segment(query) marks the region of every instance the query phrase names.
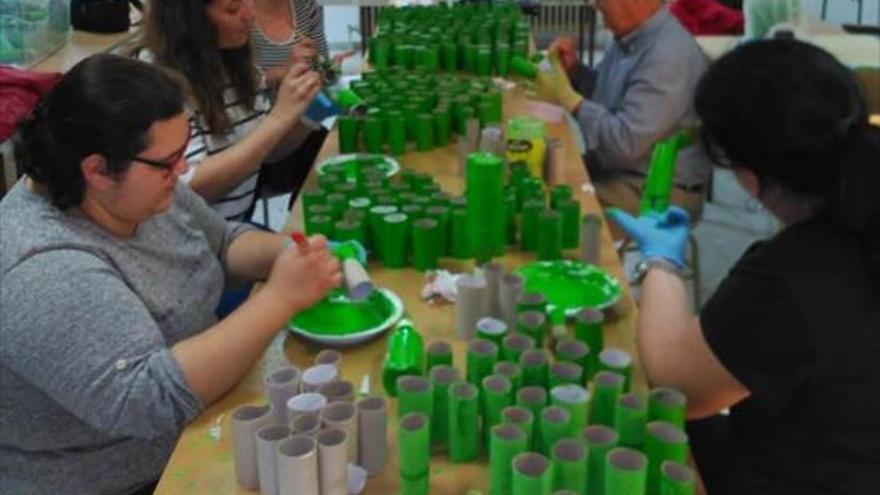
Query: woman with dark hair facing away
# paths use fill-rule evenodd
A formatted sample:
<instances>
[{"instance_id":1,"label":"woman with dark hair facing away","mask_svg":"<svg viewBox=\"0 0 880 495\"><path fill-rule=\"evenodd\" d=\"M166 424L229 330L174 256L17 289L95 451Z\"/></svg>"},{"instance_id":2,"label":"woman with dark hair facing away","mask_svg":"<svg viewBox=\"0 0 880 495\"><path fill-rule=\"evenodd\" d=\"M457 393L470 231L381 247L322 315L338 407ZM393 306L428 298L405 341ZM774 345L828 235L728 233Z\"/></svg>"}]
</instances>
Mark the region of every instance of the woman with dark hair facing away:
<instances>
[{"instance_id":1,"label":"woman with dark hair facing away","mask_svg":"<svg viewBox=\"0 0 880 495\"><path fill-rule=\"evenodd\" d=\"M312 238L305 249L293 246L281 235L264 232L241 223L227 223L178 178L189 167L183 157L190 135L183 94L175 80L149 64L110 55L96 55L78 63L40 103L32 116L20 125L15 154L25 173L0 203L0 418L0 493L150 494L150 485L158 478L184 426L234 386L247 373L291 315L314 304L340 281L339 266L321 237ZM264 287L221 322L213 316L225 279L266 280Z\"/></svg>"},{"instance_id":2,"label":"woman with dark hair facing away","mask_svg":"<svg viewBox=\"0 0 880 495\"><path fill-rule=\"evenodd\" d=\"M776 40L749 43L722 57L709 69L697 88L695 107L702 122L703 143L717 163L732 169L741 184L786 226L775 237L752 246L736 264L696 318L689 313L685 285L680 276L689 227L687 215L680 209L635 218L616 209L608 214L639 242L645 271L637 335L640 358L651 383L679 387L688 397L689 431L696 462L711 495L824 494L868 495L880 493L880 208L880 129L869 124L865 103L851 72L823 50L801 42ZM728 407L730 415L717 415Z\"/></svg>"},{"instance_id":3,"label":"woman with dark hair facing away","mask_svg":"<svg viewBox=\"0 0 880 495\"><path fill-rule=\"evenodd\" d=\"M152 0L149 5L145 23L145 48L137 54L140 58L181 73L189 84L192 136L185 156L191 169L180 177L228 220L244 220L252 209L257 193L258 176L265 164L278 164L289 176L287 188L297 190L306 176L326 132L317 125L302 118L311 101L321 87L321 77L303 64L292 65L279 82L273 106L263 75L255 66L250 44L250 33L253 11L250 1L240 0Z\"/></svg>"}]
</instances>

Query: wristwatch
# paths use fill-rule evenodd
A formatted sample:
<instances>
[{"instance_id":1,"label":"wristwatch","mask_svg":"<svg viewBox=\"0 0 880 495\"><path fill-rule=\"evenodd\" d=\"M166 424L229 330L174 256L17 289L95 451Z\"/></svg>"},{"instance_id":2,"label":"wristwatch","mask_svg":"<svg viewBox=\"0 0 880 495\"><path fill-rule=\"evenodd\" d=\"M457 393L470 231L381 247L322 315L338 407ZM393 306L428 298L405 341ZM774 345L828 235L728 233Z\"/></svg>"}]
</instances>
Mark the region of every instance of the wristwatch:
<instances>
[{"instance_id":1,"label":"wristwatch","mask_svg":"<svg viewBox=\"0 0 880 495\"><path fill-rule=\"evenodd\" d=\"M675 275L684 280L689 277L689 271L676 265L665 258L650 258L646 259L642 259L636 266L631 280L636 284L641 284L649 271L656 268L671 274Z\"/></svg>"}]
</instances>

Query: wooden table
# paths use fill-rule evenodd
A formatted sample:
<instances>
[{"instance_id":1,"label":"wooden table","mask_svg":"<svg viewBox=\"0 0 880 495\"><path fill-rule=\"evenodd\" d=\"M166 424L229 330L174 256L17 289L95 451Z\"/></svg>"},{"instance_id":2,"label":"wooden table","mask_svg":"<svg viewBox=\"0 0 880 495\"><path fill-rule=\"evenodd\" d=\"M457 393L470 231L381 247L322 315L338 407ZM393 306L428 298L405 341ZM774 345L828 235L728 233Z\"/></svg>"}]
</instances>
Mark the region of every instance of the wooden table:
<instances>
[{"instance_id":1,"label":"wooden table","mask_svg":"<svg viewBox=\"0 0 880 495\"><path fill-rule=\"evenodd\" d=\"M136 39L140 33L140 26L132 26L128 31L120 33L101 34L75 30L71 31L68 41L56 51L30 65L28 69L41 71L60 72L65 72L82 60L96 53L113 52Z\"/></svg>"},{"instance_id":2,"label":"wooden table","mask_svg":"<svg viewBox=\"0 0 880 495\"><path fill-rule=\"evenodd\" d=\"M842 33L837 34L829 33L812 34L803 41L813 44L827 51L833 55L842 63L852 68L863 67L880 67L880 38L870 35ZM738 46L742 38L738 36L722 36L697 36L696 41L709 59L714 60Z\"/></svg>"},{"instance_id":3,"label":"wooden table","mask_svg":"<svg viewBox=\"0 0 880 495\"><path fill-rule=\"evenodd\" d=\"M303 341L283 331L268 349L263 358L240 384L223 399L209 408L185 429L155 492L161 494L210 493L214 494L249 493L236 485L230 442L229 417L231 411L246 403L265 403L261 384L266 372L288 361L301 368L308 367L321 347ZM407 313L428 342L436 338L448 339L454 346L456 367L464 368L464 342L456 340L453 308L449 305L435 306L420 300L419 295L425 275L412 269L390 270L373 263L370 272L375 282L396 292L404 302ZM488 472L486 460L471 464L450 464L444 456L433 456L431 473L431 495L463 494L470 488L486 490ZM381 394L381 369L385 348L385 337L343 350L343 376L357 386L365 375L369 375L375 393ZM431 171L443 189L455 193L461 193L462 181L456 174L458 166L454 145L424 153L408 153L400 159L403 169ZM562 140L567 183L572 184L585 212L600 212L599 205L589 186L582 188L589 180L567 123L548 125L548 135ZM606 345L621 347L635 354L635 333L636 311L629 293L627 288L605 326ZM369 480L365 492L371 494L396 494L398 473L395 400L389 402L389 442L391 454L385 469L378 477ZM626 280L607 230L603 228L601 265L621 280ZM506 117L525 113L526 103L523 97L508 94L505 98ZM501 260L510 269L532 260L533 256L514 251ZM457 271L472 269L474 263L448 259L441 260L441 267ZM318 160L337 154L337 139L334 131L328 138ZM292 213L292 228L300 228L302 221L301 203L297 202ZM644 376L637 370L634 387L645 390Z\"/></svg>"}]
</instances>

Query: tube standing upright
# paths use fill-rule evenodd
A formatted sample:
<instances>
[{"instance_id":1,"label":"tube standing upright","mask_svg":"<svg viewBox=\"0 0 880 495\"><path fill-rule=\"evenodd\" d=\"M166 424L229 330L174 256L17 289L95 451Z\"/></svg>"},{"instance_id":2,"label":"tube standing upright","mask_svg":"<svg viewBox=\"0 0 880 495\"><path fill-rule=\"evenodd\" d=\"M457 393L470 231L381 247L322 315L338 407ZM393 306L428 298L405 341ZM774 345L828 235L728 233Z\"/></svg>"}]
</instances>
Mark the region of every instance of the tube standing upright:
<instances>
[{"instance_id":1,"label":"tube standing upright","mask_svg":"<svg viewBox=\"0 0 880 495\"><path fill-rule=\"evenodd\" d=\"M273 371L265 378L264 385L264 390L268 400L272 407L275 424L282 425L287 424L287 415L286 404L289 399L298 393L300 384L299 381L299 371L295 368L291 366L284 366Z\"/></svg>"},{"instance_id":2,"label":"tube standing upright","mask_svg":"<svg viewBox=\"0 0 880 495\"><path fill-rule=\"evenodd\" d=\"M459 381L450 385L450 396L448 420L449 424L449 457L452 462L468 462L474 460L479 454L479 395L477 387L467 382Z\"/></svg>"},{"instance_id":3,"label":"tube standing upright","mask_svg":"<svg viewBox=\"0 0 880 495\"><path fill-rule=\"evenodd\" d=\"M659 493L661 474L660 470L662 462L669 461L683 463L687 460L688 444L688 438L686 433L675 425L661 421L649 422L646 428L645 443L645 450L648 460L647 487L650 493Z\"/></svg>"},{"instance_id":4,"label":"tube standing upright","mask_svg":"<svg viewBox=\"0 0 880 495\"><path fill-rule=\"evenodd\" d=\"M466 175L467 195L468 237L478 263L484 263L490 260L494 253L504 249L506 243L504 226L503 161L500 157L489 153L478 152L468 155Z\"/></svg>"},{"instance_id":5,"label":"tube standing upright","mask_svg":"<svg viewBox=\"0 0 880 495\"><path fill-rule=\"evenodd\" d=\"M449 429L450 385L460 379L458 370L450 365L438 365L431 369L429 373L433 386L433 413L430 419L431 431L431 443L433 447L443 449L447 447L449 440Z\"/></svg>"},{"instance_id":6,"label":"tube standing upright","mask_svg":"<svg viewBox=\"0 0 880 495\"><path fill-rule=\"evenodd\" d=\"M313 438L300 435L296 435L280 442L277 447L276 454L276 461L279 491L279 495L319 495L318 459L317 444Z\"/></svg>"},{"instance_id":7,"label":"tube standing upright","mask_svg":"<svg viewBox=\"0 0 880 495\"><path fill-rule=\"evenodd\" d=\"M387 411L385 398L380 396L374 396L362 399L357 402L358 418L358 464L365 469L370 476L374 476L381 472L387 461Z\"/></svg>"},{"instance_id":8,"label":"tube standing upright","mask_svg":"<svg viewBox=\"0 0 880 495\"><path fill-rule=\"evenodd\" d=\"M695 495L696 476L693 470L685 464L671 461L666 461L661 464L661 470L660 495Z\"/></svg>"},{"instance_id":9,"label":"tube standing upright","mask_svg":"<svg viewBox=\"0 0 880 495\"><path fill-rule=\"evenodd\" d=\"M528 452L516 456L513 461L513 473L512 477L513 491L513 495L550 495L552 490L553 472L550 462L545 456L536 453Z\"/></svg>"},{"instance_id":10,"label":"tube standing upright","mask_svg":"<svg viewBox=\"0 0 880 495\"><path fill-rule=\"evenodd\" d=\"M579 494L587 493L587 479L588 473L587 466L588 452L583 441L567 438L558 441L552 448L550 456L553 464L554 478L553 486L554 490L560 490L567 489Z\"/></svg>"},{"instance_id":11,"label":"tube standing upright","mask_svg":"<svg viewBox=\"0 0 880 495\"><path fill-rule=\"evenodd\" d=\"M647 419L647 404L644 398L637 393L631 392L621 396L618 400L614 416L613 427L619 433L621 446L638 449L642 448L644 441L645 431Z\"/></svg>"},{"instance_id":12,"label":"tube standing upright","mask_svg":"<svg viewBox=\"0 0 880 495\"><path fill-rule=\"evenodd\" d=\"M400 465L399 469L402 495L428 495L430 482L429 478L430 470L430 445L429 436L430 430L428 417L421 413L411 413L401 419L398 432L399 453Z\"/></svg>"},{"instance_id":13,"label":"tube standing upright","mask_svg":"<svg viewBox=\"0 0 880 495\"><path fill-rule=\"evenodd\" d=\"M647 459L641 452L623 447L619 447L611 450L608 454L606 461L604 491L605 495L644 495L646 491L646 481Z\"/></svg>"},{"instance_id":14,"label":"tube standing upright","mask_svg":"<svg viewBox=\"0 0 880 495\"><path fill-rule=\"evenodd\" d=\"M347 458L349 462L356 463L358 459L358 433L357 428L358 424L357 411L354 404L347 402L336 402L326 406L321 413L321 419L325 427L337 427L343 429L346 433Z\"/></svg>"},{"instance_id":15,"label":"tube standing upright","mask_svg":"<svg viewBox=\"0 0 880 495\"><path fill-rule=\"evenodd\" d=\"M501 423L502 419L501 411L505 408L513 405L513 396L512 385L509 379L502 375L489 375L482 380L481 405L483 421L482 426L486 444L488 445L490 441L491 431L492 427Z\"/></svg>"},{"instance_id":16,"label":"tube standing upright","mask_svg":"<svg viewBox=\"0 0 880 495\"><path fill-rule=\"evenodd\" d=\"M321 495L347 495L348 491L347 468L347 432L339 428L328 428L318 433L315 438L318 448L319 484Z\"/></svg>"},{"instance_id":17,"label":"tube standing upright","mask_svg":"<svg viewBox=\"0 0 880 495\"><path fill-rule=\"evenodd\" d=\"M278 495L278 488L276 464L276 451L278 443L290 436L291 432L287 426L283 425L267 425L256 431L256 444L259 485L261 495Z\"/></svg>"},{"instance_id":18,"label":"tube standing upright","mask_svg":"<svg viewBox=\"0 0 880 495\"><path fill-rule=\"evenodd\" d=\"M231 426L236 478L239 485L248 490L257 490L259 486L259 476L257 454L256 432L263 427L274 423L274 416L270 405L260 406L247 405L236 409L232 414Z\"/></svg>"},{"instance_id":19,"label":"tube standing upright","mask_svg":"<svg viewBox=\"0 0 880 495\"><path fill-rule=\"evenodd\" d=\"M458 294L456 300L456 327L459 338L466 340L473 338L476 330L476 323L488 313L487 287L485 277L473 275L462 275L457 282Z\"/></svg>"},{"instance_id":20,"label":"tube standing upright","mask_svg":"<svg viewBox=\"0 0 880 495\"><path fill-rule=\"evenodd\" d=\"M612 372L602 371L597 373L592 383L592 397L593 401L590 424L601 424L609 427L613 425L615 409L617 402L623 391L625 380L622 375Z\"/></svg>"},{"instance_id":21,"label":"tube standing upright","mask_svg":"<svg viewBox=\"0 0 880 495\"><path fill-rule=\"evenodd\" d=\"M584 429L582 437L589 450L588 463L588 488L587 493L591 495L618 495L613 493L605 491L605 487L606 457L611 450L618 445L618 436L616 432L607 426L599 425L593 425Z\"/></svg>"},{"instance_id":22,"label":"tube standing upright","mask_svg":"<svg viewBox=\"0 0 880 495\"><path fill-rule=\"evenodd\" d=\"M501 424L491 427L489 451L489 495L510 495L512 491L512 461L514 457L526 451L528 438L523 430L518 426L511 424Z\"/></svg>"}]
</instances>

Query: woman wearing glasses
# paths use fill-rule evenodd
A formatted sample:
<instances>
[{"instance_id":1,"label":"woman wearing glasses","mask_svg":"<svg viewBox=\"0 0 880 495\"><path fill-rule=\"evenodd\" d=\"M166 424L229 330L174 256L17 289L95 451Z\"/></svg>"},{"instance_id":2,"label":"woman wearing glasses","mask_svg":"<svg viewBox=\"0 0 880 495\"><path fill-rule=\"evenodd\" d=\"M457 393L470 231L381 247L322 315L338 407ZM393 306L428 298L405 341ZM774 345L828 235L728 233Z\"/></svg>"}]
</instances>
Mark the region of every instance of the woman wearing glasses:
<instances>
[{"instance_id":1,"label":"woman wearing glasses","mask_svg":"<svg viewBox=\"0 0 880 495\"><path fill-rule=\"evenodd\" d=\"M703 142L717 161L732 169L741 184L786 226L775 237L750 247L697 316L689 315L685 285L680 276L689 227L687 216L681 209L636 219L618 210L610 215L639 242L647 272L643 284L637 336L641 360L652 383L677 387L687 393L690 417L700 420L689 425L694 456L710 494L836 494L863 495L880 493L880 223L880 129L869 124L865 103L852 73L822 49L794 41L763 41L746 44L715 62L699 84L694 105L703 125Z\"/></svg>"},{"instance_id":2,"label":"woman wearing glasses","mask_svg":"<svg viewBox=\"0 0 880 495\"><path fill-rule=\"evenodd\" d=\"M313 304L340 281L338 265L321 238L312 238L307 248L288 247L283 237L225 221L178 178L189 167L183 157L190 135L182 91L174 80L148 64L110 55L96 55L76 65L42 101L33 116L21 124L15 154L26 174L0 202L0 417L0 486L3 493L150 493L183 427L242 378L291 315ZM266 280L265 287L220 322L213 314L225 280Z\"/></svg>"}]
</instances>

